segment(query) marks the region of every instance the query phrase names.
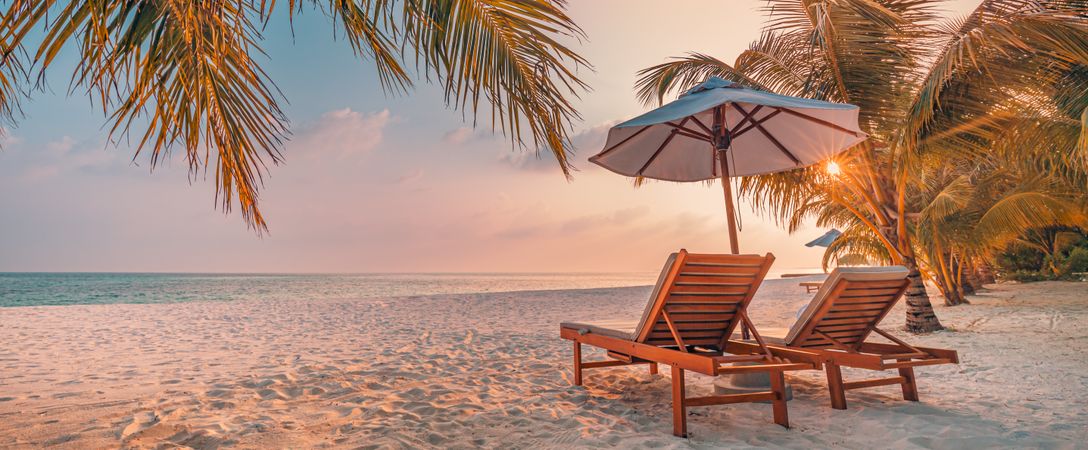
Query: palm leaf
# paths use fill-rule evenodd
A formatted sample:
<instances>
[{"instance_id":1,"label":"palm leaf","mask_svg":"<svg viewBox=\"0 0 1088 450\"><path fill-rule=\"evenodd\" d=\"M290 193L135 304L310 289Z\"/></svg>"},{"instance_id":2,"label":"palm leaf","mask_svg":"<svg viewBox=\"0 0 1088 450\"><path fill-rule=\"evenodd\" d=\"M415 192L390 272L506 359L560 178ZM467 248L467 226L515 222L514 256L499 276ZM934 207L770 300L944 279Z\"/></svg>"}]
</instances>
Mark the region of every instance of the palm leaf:
<instances>
[{"instance_id":1,"label":"palm leaf","mask_svg":"<svg viewBox=\"0 0 1088 450\"><path fill-rule=\"evenodd\" d=\"M76 47L81 57L71 81L71 90L87 89L99 102L110 121L113 142L135 134L138 140L137 153L149 152L152 169L175 147L183 149L193 177L214 167L218 203L228 212L236 204L249 224L261 232L267 227L256 201L269 162L279 163L288 123L279 106L282 96L254 58L262 55L258 25L270 19L277 2L251 1L112 0L68 3L13 1L0 21L0 42L6 55L0 62L0 119L13 117L19 95L20 49L27 48L39 82L64 48ZM474 115L487 112L494 128L503 130L518 146L530 139L538 149L552 150L564 173L569 176L568 154L571 123L579 118L570 100L587 88L576 73L589 64L558 39L583 37L583 33L563 11L563 2L547 0L331 0L327 3L312 0L308 3L325 12L359 55L372 59L386 91L403 91L413 84L405 60L417 63L418 74L443 84L447 104ZM288 15L303 13L303 0L288 0ZM25 42L36 26L44 28L36 45Z\"/></svg>"}]
</instances>

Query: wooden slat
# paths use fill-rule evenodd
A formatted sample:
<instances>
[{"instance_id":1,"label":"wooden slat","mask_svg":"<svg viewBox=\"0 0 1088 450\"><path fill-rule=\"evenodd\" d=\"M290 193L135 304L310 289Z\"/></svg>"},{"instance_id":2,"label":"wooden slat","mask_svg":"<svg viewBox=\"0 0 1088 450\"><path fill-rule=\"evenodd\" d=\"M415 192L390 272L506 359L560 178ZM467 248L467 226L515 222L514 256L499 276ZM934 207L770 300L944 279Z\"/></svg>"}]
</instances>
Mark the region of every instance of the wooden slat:
<instances>
[{"instance_id":1,"label":"wooden slat","mask_svg":"<svg viewBox=\"0 0 1088 450\"><path fill-rule=\"evenodd\" d=\"M669 301L665 308L667 308L677 304L704 304L733 305L733 307L741 303L742 297L728 296L730 297L718 296L713 297L703 296L669 296Z\"/></svg>"},{"instance_id":2,"label":"wooden slat","mask_svg":"<svg viewBox=\"0 0 1088 450\"><path fill-rule=\"evenodd\" d=\"M958 362L947 358L937 358L933 359L917 360L909 361L905 361L881 364L883 369L892 369L909 367L913 367L935 365L954 363Z\"/></svg>"},{"instance_id":3,"label":"wooden slat","mask_svg":"<svg viewBox=\"0 0 1088 450\"><path fill-rule=\"evenodd\" d=\"M713 338L695 338L689 341L685 339L685 344L698 346L701 345L705 346L708 345L717 345L721 339ZM676 346L675 341L670 337L663 339L647 339L645 344L657 346Z\"/></svg>"},{"instance_id":4,"label":"wooden slat","mask_svg":"<svg viewBox=\"0 0 1088 450\"><path fill-rule=\"evenodd\" d=\"M896 353L904 351L901 347L892 344L876 343L865 343L860 347L860 351L881 354ZM950 359L954 362L958 362L958 355L956 351L952 350L921 347L915 347L937 357Z\"/></svg>"},{"instance_id":5,"label":"wooden slat","mask_svg":"<svg viewBox=\"0 0 1088 450\"><path fill-rule=\"evenodd\" d=\"M825 319L820 321L819 326L831 326L851 324L868 324L872 322L875 318L871 317L864 317L860 318L849 318L829 319Z\"/></svg>"},{"instance_id":6,"label":"wooden slat","mask_svg":"<svg viewBox=\"0 0 1088 450\"><path fill-rule=\"evenodd\" d=\"M606 354L609 357L622 362L631 363L634 359L629 355L624 354L611 351L607 351Z\"/></svg>"},{"instance_id":7,"label":"wooden slat","mask_svg":"<svg viewBox=\"0 0 1088 450\"><path fill-rule=\"evenodd\" d=\"M770 401L775 400L775 393L768 391L764 392L725 395L717 396L695 397L684 399L684 406L704 406L730 404L749 402Z\"/></svg>"},{"instance_id":8,"label":"wooden slat","mask_svg":"<svg viewBox=\"0 0 1088 450\"><path fill-rule=\"evenodd\" d=\"M905 381L905 378L901 376L887 378L864 380L848 382L843 383L843 388L846 390L865 388L879 386L901 384Z\"/></svg>"},{"instance_id":9,"label":"wooden slat","mask_svg":"<svg viewBox=\"0 0 1088 450\"><path fill-rule=\"evenodd\" d=\"M761 266L765 259L765 255L751 254L742 255L724 254L703 254L689 253L686 261L696 263L728 264L732 265Z\"/></svg>"},{"instance_id":10,"label":"wooden slat","mask_svg":"<svg viewBox=\"0 0 1088 450\"><path fill-rule=\"evenodd\" d=\"M592 333L582 334L577 329L561 327L560 334L562 338L614 351L651 361L667 364L671 366L693 371L712 376L717 374L718 365L711 357L681 352L597 334Z\"/></svg>"},{"instance_id":11,"label":"wooden slat","mask_svg":"<svg viewBox=\"0 0 1088 450\"><path fill-rule=\"evenodd\" d=\"M829 312L857 311L878 310L882 310L888 306L886 303L862 303L860 304L836 304L831 308Z\"/></svg>"},{"instance_id":12,"label":"wooden slat","mask_svg":"<svg viewBox=\"0 0 1088 450\"><path fill-rule=\"evenodd\" d=\"M829 312L859 311L866 311L873 310L882 311L892 306L887 303L858 303L856 304L836 304Z\"/></svg>"},{"instance_id":13,"label":"wooden slat","mask_svg":"<svg viewBox=\"0 0 1088 450\"><path fill-rule=\"evenodd\" d=\"M733 314L715 314L701 313L683 312L669 311L670 316L674 323L700 322L711 323L723 323L732 320L734 316Z\"/></svg>"},{"instance_id":14,"label":"wooden slat","mask_svg":"<svg viewBox=\"0 0 1088 450\"><path fill-rule=\"evenodd\" d=\"M681 275L692 275L715 274L735 276L746 275L753 275L758 274L760 270L760 266L715 265L713 264L694 264L686 263L680 271Z\"/></svg>"},{"instance_id":15,"label":"wooden slat","mask_svg":"<svg viewBox=\"0 0 1088 450\"><path fill-rule=\"evenodd\" d=\"M820 330L825 334L834 338L841 341L848 338L853 337L859 337L866 333L862 330L852 330L840 331L828 332Z\"/></svg>"},{"instance_id":16,"label":"wooden slat","mask_svg":"<svg viewBox=\"0 0 1088 450\"><path fill-rule=\"evenodd\" d=\"M863 296L888 296L897 294L899 290L897 286L896 288L888 288L874 289L870 288L858 289L848 289L843 293L841 297L845 298Z\"/></svg>"},{"instance_id":17,"label":"wooden slat","mask_svg":"<svg viewBox=\"0 0 1088 450\"><path fill-rule=\"evenodd\" d=\"M828 313L824 315L824 319L835 319L858 318L865 318L874 319L879 317L881 310L870 310L868 311L849 311Z\"/></svg>"},{"instance_id":18,"label":"wooden slat","mask_svg":"<svg viewBox=\"0 0 1088 450\"><path fill-rule=\"evenodd\" d=\"M864 296L845 298L841 298L835 303L840 304L872 303L883 303L887 304L892 303L896 300L895 296L890 295L886 296Z\"/></svg>"},{"instance_id":19,"label":"wooden slat","mask_svg":"<svg viewBox=\"0 0 1088 450\"><path fill-rule=\"evenodd\" d=\"M763 354L744 354L742 355L723 355L714 357L717 362L721 364L729 364L739 362L755 362L764 361L768 358Z\"/></svg>"},{"instance_id":20,"label":"wooden slat","mask_svg":"<svg viewBox=\"0 0 1088 450\"><path fill-rule=\"evenodd\" d=\"M835 344L821 337L814 336L807 339L802 343L801 347L826 346L834 346ZM845 344L851 344L857 342L857 338L846 338L838 339L840 343Z\"/></svg>"},{"instance_id":21,"label":"wooden slat","mask_svg":"<svg viewBox=\"0 0 1088 450\"><path fill-rule=\"evenodd\" d=\"M846 309L841 310L837 309L833 309L823 316L830 319L833 318L840 318L844 316L855 317L876 315L878 316L883 314L885 308L873 307L867 307L869 308Z\"/></svg>"},{"instance_id":22,"label":"wooden slat","mask_svg":"<svg viewBox=\"0 0 1088 450\"><path fill-rule=\"evenodd\" d=\"M686 331L681 331L680 334L685 344L692 345L688 342L690 339L709 338L720 338L722 331L706 330L688 330ZM654 330L649 335L649 339L666 339L672 340L672 334L668 331L658 331Z\"/></svg>"},{"instance_id":23,"label":"wooden slat","mask_svg":"<svg viewBox=\"0 0 1088 450\"><path fill-rule=\"evenodd\" d=\"M725 285L736 285L751 286L753 281L752 276L740 276L718 275L708 276L686 275L682 273L677 278L675 285L688 284L702 284Z\"/></svg>"},{"instance_id":24,"label":"wooden slat","mask_svg":"<svg viewBox=\"0 0 1088 450\"><path fill-rule=\"evenodd\" d=\"M724 323L720 322L679 322L673 321L673 325L680 331L705 330L724 330ZM667 322L659 322L654 325L653 331L657 332L658 331L667 332L669 329Z\"/></svg>"},{"instance_id":25,"label":"wooden slat","mask_svg":"<svg viewBox=\"0 0 1088 450\"><path fill-rule=\"evenodd\" d=\"M849 281L850 289L874 289L897 288L903 287L906 283L902 280L895 280L891 281Z\"/></svg>"},{"instance_id":26,"label":"wooden slat","mask_svg":"<svg viewBox=\"0 0 1088 450\"><path fill-rule=\"evenodd\" d=\"M672 304L666 305L666 309L670 314L677 313L696 313L700 312L705 313L731 314L736 312L737 306L735 303L691 303L689 304Z\"/></svg>"},{"instance_id":27,"label":"wooden slat","mask_svg":"<svg viewBox=\"0 0 1088 450\"><path fill-rule=\"evenodd\" d=\"M682 277L689 278L709 278L732 279L745 279L749 282L755 281L754 280L756 273L739 273L735 274L710 272L701 270L683 270L678 273L678 278Z\"/></svg>"},{"instance_id":28,"label":"wooden slat","mask_svg":"<svg viewBox=\"0 0 1088 450\"><path fill-rule=\"evenodd\" d=\"M752 287L748 285L740 286L704 285L681 284L677 283L672 288L670 292L674 297L680 294L717 294L740 295L746 294Z\"/></svg>"},{"instance_id":29,"label":"wooden slat","mask_svg":"<svg viewBox=\"0 0 1088 450\"><path fill-rule=\"evenodd\" d=\"M615 361L602 361L582 362L580 366L584 369L623 366L635 364L617 360Z\"/></svg>"},{"instance_id":30,"label":"wooden slat","mask_svg":"<svg viewBox=\"0 0 1088 450\"><path fill-rule=\"evenodd\" d=\"M809 370L813 369L814 365L810 363L797 363L787 362L789 363L771 364L745 365L728 365L719 367L718 374L748 373L778 371Z\"/></svg>"},{"instance_id":31,"label":"wooden slat","mask_svg":"<svg viewBox=\"0 0 1088 450\"><path fill-rule=\"evenodd\" d=\"M822 323L814 329L822 332L827 333L842 331L859 330L865 330L869 329L869 323L857 323L841 325L825 325Z\"/></svg>"}]
</instances>

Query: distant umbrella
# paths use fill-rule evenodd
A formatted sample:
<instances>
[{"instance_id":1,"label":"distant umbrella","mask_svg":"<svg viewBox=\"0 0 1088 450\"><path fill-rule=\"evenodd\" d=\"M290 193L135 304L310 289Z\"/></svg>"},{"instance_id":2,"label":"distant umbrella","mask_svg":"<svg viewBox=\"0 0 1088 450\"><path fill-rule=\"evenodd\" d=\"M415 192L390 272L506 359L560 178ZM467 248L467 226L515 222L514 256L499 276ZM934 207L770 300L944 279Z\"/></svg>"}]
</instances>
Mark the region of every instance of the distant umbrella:
<instances>
[{"instance_id":1,"label":"distant umbrella","mask_svg":"<svg viewBox=\"0 0 1088 450\"><path fill-rule=\"evenodd\" d=\"M621 175L679 182L703 181L721 178L725 196L732 253L739 253L735 209L728 177L764 174L800 168L825 160L866 139L867 135L858 128L858 106L780 95L745 87L717 77L712 77L683 94L676 100L611 128L604 149L589 160Z\"/></svg>"},{"instance_id":2,"label":"distant umbrella","mask_svg":"<svg viewBox=\"0 0 1088 450\"><path fill-rule=\"evenodd\" d=\"M832 229L827 232L821 236L812 241L805 244L806 247L813 247L817 246L824 247L829 247L836 239L842 235L842 232L836 229Z\"/></svg>"}]
</instances>

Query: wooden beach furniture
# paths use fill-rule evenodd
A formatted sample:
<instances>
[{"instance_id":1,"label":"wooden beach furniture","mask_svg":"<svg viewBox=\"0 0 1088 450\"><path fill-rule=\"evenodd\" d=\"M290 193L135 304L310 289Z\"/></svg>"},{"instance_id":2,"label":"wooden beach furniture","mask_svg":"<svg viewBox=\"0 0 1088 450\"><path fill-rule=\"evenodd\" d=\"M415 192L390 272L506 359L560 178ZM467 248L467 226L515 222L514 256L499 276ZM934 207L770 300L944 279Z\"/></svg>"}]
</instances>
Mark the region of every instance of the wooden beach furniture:
<instances>
[{"instance_id":1,"label":"wooden beach furniture","mask_svg":"<svg viewBox=\"0 0 1088 450\"><path fill-rule=\"evenodd\" d=\"M807 281L799 283L799 286L806 288L806 293L810 293L817 292L824 282L822 281Z\"/></svg>"},{"instance_id":2,"label":"wooden beach furniture","mask_svg":"<svg viewBox=\"0 0 1088 450\"><path fill-rule=\"evenodd\" d=\"M774 260L774 256L695 254L681 250L668 258L651 296L639 319L627 321L610 318L565 322L560 325L560 337L573 341L573 384L582 385L584 369L648 363L651 374L656 374L658 363L671 366L673 413L673 431L676 436L687 437L686 408L691 407L748 402L771 401L774 422L788 428L788 419L783 372L793 370L809 370L821 368L818 354L787 349L773 349L765 346L747 316L746 308ZM691 371L710 376L735 373L767 372L771 381L770 390L762 392L698 397L686 397L685 371ZM734 330L742 322L747 323L757 340L755 345L742 346L739 354L724 352ZM582 344L603 348L610 360L582 362ZM738 362L753 364L742 366L730 365Z\"/></svg>"},{"instance_id":3,"label":"wooden beach furniture","mask_svg":"<svg viewBox=\"0 0 1088 450\"><path fill-rule=\"evenodd\" d=\"M913 367L943 364L958 363L957 351L914 346L877 327L880 322L904 294L909 284L907 268L899 266L888 267L860 267L838 268L832 272L794 324L784 336L775 336L767 330L766 343L772 350L779 349L819 353L823 357L832 407L836 409L846 409L845 391L885 385L901 385L905 400L918 401L918 390ZM878 371L897 370L899 376L844 382L841 371L842 366ZM867 342L872 332L882 336L892 343ZM762 346L757 341L745 344L752 349Z\"/></svg>"}]
</instances>

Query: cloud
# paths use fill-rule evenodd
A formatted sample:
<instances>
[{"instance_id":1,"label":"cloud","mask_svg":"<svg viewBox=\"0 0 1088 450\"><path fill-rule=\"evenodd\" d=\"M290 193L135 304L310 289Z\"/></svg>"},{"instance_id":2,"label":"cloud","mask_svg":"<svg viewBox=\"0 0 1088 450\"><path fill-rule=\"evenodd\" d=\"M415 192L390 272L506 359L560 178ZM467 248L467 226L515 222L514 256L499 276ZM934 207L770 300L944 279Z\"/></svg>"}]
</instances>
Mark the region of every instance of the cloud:
<instances>
[{"instance_id":1,"label":"cloud","mask_svg":"<svg viewBox=\"0 0 1088 450\"><path fill-rule=\"evenodd\" d=\"M571 141L572 152L568 156L569 163L575 170L594 169L598 166L589 162L588 158L601 150L605 143L609 129L619 122L609 121L586 129L572 136ZM559 165L554 155L546 149L542 149L538 153L516 150L507 150L499 154L498 161L518 170L547 172L559 170Z\"/></svg>"},{"instance_id":2,"label":"cloud","mask_svg":"<svg viewBox=\"0 0 1088 450\"><path fill-rule=\"evenodd\" d=\"M588 156L598 153L602 150L606 141L608 132L619 121L610 121L589 128L582 131L572 137L572 146L578 154Z\"/></svg>"},{"instance_id":3,"label":"cloud","mask_svg":"<svg viewBox=\"0 0 1088 450\"><path fill-rule=\"evenodd\" d=\"M567 221L560 226L560 230L565 234L574 233L578 233L586 231L598 231L604 229L614 229L622 227L626 227L633 224L642 218L648 216L650 212L648 207L642 206L618 210L611 213L589 215L580 217Z\"/></svg>"},{"instance_id":4,"label":"cloud","mask_svg":"<svg viewBox=\"0 0 1088 450\"><path fill-rule=\"evenodd\" d=\"M402 175L394 180L393 184L404 185L411 184L423 178L425 173L423 169L418 168L412 170L407 173Z\"/></svg>"},{"instance_id":5,"label":"cloud","mask_svg":"<svg viewBox=\"0 0 1088 450\"><path fill-rule=\"evenodd\" d=\"M442 138L442 142L453 145L460 145L472 139L475 135L474 130L472 127L463 126L449 131L444 134Z\"/></svg>"},{"instance_id":6,"label":"cloud","mask_svg":"<svg viewBox=\"0 0 1088 450\"><path fill-rule=\"evenodd\" d=\"M597 235L603 232L614 234L621 234L638 227L641 221L650 216L650 210L646 205L607 212L588 214L565 220L548 220L547 215L541 214L538 207L525 208L516 220L512 222L512 226L497 231L492 235L497 238L508 239L524 239L532 237L562 238L567 239L582 235ZM492 218L482 218L488 220Z\"/></svg>"},{"instance_id":7,"label":"cloud","mask_svg":"<svg viewBox=\"0 0 1088 450\"><path fill-rule=\"evenodd\" d=\"M46 144L46 149L52 152L63 154L72 150L75 146L77 142L74 138L66 135L57 140L51 141Z\"/></svg>"},{"instance_id":8,"label":"cloud","mask_svg":"<svg viewBox=\"0 0 1088 450\"><path fill-rule=\"evenodd\" d=\"M560 171L559 165L555 157L550 151L544 150L537 152L521 149L511 149L499 154L498 161L518 170L537 171L541 172L552 171Z\"/></svg>"},{"instance_id":9,"label":"cloud","mask_svg":"<svg viewBox=\"0 0 1088 450\"><path fill-rule=\"evenodd\" d=\"M293 142L289 143L287 157L303 155L307 158L325 158L330 156L341 158L368 152L376 148L382 141L385 128L393 117L388 109L377 112L363 113L347 108L325 112L319 119L300 128Z\"/></svg>"},{"instance_id":10,"label":"cloud","mask_svg":"<svg viewBox=\"0 0 1088 450\"><path fill-rule=\"evenodd\" d=\"M2 149L17 145L23 142L22 138L11 133L10 130L0 127L0 149Z\"/></svg>"},{"instance_id":11,"label":"cloud","mask_svg":"<svg viewBox=\"0 0 1088 450\"><path fill-rule=\"evenodd\" d=\"M17 179L32 182L42 180L77 171L92 173L105 173L114 174L113 170L125 167L131 163L128 154L118 149L108 148L103 142L93 143L78 140L66 135L48 142L33 150L24 147L15 151L14 157L23 168Z\"/></svg>"}]
</instances>

